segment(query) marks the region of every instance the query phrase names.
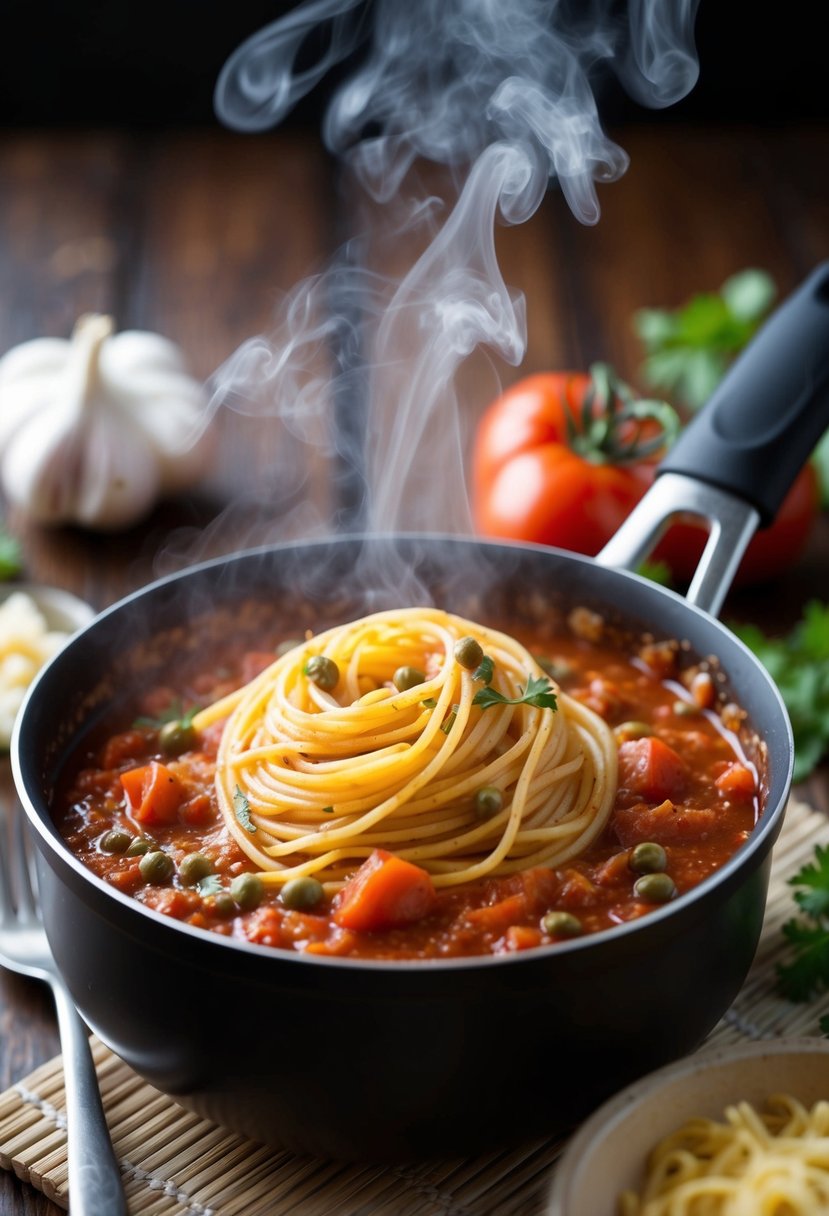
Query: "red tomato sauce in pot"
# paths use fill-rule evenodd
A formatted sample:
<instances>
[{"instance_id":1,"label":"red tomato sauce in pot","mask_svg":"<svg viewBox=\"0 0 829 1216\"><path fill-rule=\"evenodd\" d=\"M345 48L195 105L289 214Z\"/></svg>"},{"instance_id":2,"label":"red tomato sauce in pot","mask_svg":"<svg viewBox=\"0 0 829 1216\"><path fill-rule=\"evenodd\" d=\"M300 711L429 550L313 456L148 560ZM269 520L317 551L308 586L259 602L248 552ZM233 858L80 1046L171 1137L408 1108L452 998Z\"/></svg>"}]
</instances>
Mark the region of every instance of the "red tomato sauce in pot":
<instances>
[{"instance_id":1,"label":"red tomato sauce in pot","mask_svg":"<svg viewBox=\"0 0 829 1216\"><path fill-rule=\"evenodd\" d=\"M511 953L597 932L646 915L699 883L728 860L751 833L760 812L761 776L742 750L737 737L743 714L718 696L716 675L705 664L681 667L682 648L677 643L632 641L625 649L605 639L592 614L571 613L572 631L553 640L521 636L566 692L602 716L616 734L620 775L613 811L603 835L579 857L558 868L537 866L516 874L438 890L421 900L415 883L410 924L368 929L346 914L344 892L311 900L262 884L251 863L227 831L214 794L214 766L222 722L197 735L189 722L192 713L240 686L274 660L274 648L238 650L196 670L193 663L143 695L129 724L87 746L66 777L56 810L57 823L70 850L101 879L150 908L201 929L271 947L314 954L383 959L422 959Z\"/></svg>"}]
</instances>

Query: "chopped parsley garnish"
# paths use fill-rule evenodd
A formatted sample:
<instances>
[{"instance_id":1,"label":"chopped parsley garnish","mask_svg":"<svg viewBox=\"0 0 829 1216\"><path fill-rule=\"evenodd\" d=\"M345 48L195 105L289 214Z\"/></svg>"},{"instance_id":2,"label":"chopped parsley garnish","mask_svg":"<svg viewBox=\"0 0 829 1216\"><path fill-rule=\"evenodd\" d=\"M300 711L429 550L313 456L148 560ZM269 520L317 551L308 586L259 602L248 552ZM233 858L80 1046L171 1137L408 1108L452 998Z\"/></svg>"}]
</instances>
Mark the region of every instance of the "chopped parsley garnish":
<instances>
[{"instance_id":1,"label":"chopped parsley garnish","mask_svg":"<svg viewBox=\"0 0 829 1216\"><path fill-rule=\"evenodd\" d=\"M460 707L458 704L453 704L452 709L450 713L442 724L440 728L443 733L448 735L456 720L458 711Z\"/></svg>"},{"instance_id":2,"label":"chopped parsley garnish","mask_svg":"<svg viewBox=\"0 0 829 1216\"><path fill-rule=\"evenodd\" d=\"M236 818L242 827L247 831L252 834L256 832L257 828L251 819L250 805L248 799L237 785L233 798L234 811Z\"/></svg>"},{"instance_id":3,"label":"chopped parsley garnish","mask_svg":"<svg viewBox=\"0 0 829 1216\"><path fill-rule=\"evenodd\" d=\"M484 655L479 666L473 673L473 679L481 682L486 685L490 685L494 672L494 662L490 656Z\"/></svg>"},{"instance_id":4,"label":"chopped parsley garnish","mask_svg":"<svg viewBox=\"0 0 829 1216\"><path fill-rule=\"evenodd\" d=\"M483 688L476 693L472 704L484 709L490 708L496 705L514 705L527 704L542 708L557 709L557 698L549 681L542 677L529 676L526 688L520 691L521 695L516 698L508 698L496 690L488 687Z\"/></svg>"},{"instance_id":5,"label":"chopped parsley garnish","mask_svg":"<svg viewBox=\"0 0 829 1216\"><path fill-rule=\"evenodd\" d=\"M322 808L322 813L327 814L332 814L334 810L333 804Z\"/></svg>"},{"instance_id":6,"label":"chopped parsley garnish","mask_svg":"<svg viewBox=\"0 0 829 1216\"><path fill-rule=\"evenodd\" d=\"M432 709L436 708L437 704L437 700L434 698L427 698L421 702L424 708Z\"/></svg>"}]
</instances>

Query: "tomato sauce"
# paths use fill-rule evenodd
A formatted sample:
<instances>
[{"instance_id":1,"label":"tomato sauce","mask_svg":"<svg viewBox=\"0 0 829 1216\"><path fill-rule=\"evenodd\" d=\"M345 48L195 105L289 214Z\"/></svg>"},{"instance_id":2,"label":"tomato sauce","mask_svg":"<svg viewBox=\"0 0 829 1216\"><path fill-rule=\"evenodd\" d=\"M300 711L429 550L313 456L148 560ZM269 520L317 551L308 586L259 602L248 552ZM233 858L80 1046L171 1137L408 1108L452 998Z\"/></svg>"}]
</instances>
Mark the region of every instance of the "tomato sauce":
<instances>
[{"instance_id":1,"label":"tomato sauce","mask_svg":"<svg viewBox=\"0 0 829 1216\"><path fill-rule=\"evenodd\" d=\"M721 703L715 676L704 663L683 667L679 644L630 642L625 649L604 638L595 617L574 613L570 632L553 640L521 636L566 691L601 715L614 730L619 750L619 782L613 811L605 832L582 856L558 868L538 866L517 874L440 890L428 913L404 927L368 932L343 927L336 921L337 897L321 899L311 907L287 907L278 889L250 882L251 863L226 830L213 791L213 772L221 722L196 738L187 715L246 682L274 659L274 648L242 649L207 668L180 671L143 695L131 722L87 748L65 780L55 815L68 847L100 878L149 907L200 929L280 949L358 958L443 958L520 951L609 928L642 917L691 888L722 866L749 836L761 810L761 775L743 752L738 737L743 715L736 706ZM164 783L159 797L152 783Z\"/></svg>"}]
</instances>

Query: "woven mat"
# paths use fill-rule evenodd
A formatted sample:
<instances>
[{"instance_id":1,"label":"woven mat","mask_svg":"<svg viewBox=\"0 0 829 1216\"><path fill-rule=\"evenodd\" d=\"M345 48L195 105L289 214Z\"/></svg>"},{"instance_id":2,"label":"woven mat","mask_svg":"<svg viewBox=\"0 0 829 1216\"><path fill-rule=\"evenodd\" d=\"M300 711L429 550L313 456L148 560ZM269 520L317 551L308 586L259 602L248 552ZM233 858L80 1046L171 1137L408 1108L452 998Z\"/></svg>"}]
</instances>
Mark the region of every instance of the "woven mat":
<instances>
[{"instance_id":1,"label":"woven mat","mask_svg":"<svg viewBox=\"0 0 829 1216\"><path fill-rule=\"evenodd\" d=\"M413 1167L347 1166L267 1150L226 1132L185 1111L145 1083L98 1041L92 1040L103 1098L126 1185L130 1213L154 1216L388 1216L542 1216L553 1167L564 1142L541 1139L514 1151L463 1161L428 1162ZM711 1044L789 1035L819 1034L818 1018L829 1011L829 997L795 1006L774 992L775 967L784 945L780 927L793 913L792 893L786 880L811 858L815 843L829 844L829 820L802 804L791 802L775 852L766 918L755 962L737 1000L707 1040ZM60 1058L48 1062L0 1096L0 1165L39 1189L60 1206L67 1208L67 1168L62 1067Z\"/></svg>"}]
</instances>

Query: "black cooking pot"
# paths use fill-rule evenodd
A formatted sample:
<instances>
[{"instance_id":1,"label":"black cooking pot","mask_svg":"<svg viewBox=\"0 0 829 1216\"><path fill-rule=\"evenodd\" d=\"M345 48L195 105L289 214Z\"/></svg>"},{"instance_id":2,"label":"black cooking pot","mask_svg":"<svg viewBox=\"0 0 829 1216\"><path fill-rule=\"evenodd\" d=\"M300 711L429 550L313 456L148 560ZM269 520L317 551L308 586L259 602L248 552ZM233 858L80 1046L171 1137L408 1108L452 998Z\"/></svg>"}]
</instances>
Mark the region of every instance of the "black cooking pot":
<instances>
[{"instance_id":1,"label":"black cooking pot","mask_svg":"<svg viewBox=\"0 0 829 1216\"><path fill-rule=\"evenodd\" d=\"M713 617L755 526L773 515L789 483L829 421L825 348L829 327L829 265L820 268L770 321L698 422L689 428L645 500L598 560L553 550L441 536L349 537L262 549L203 564L149 586L104 612L74 638L37 679L18 718L12 750L16 784L37 839L41 899L51 947L79 1009L97 1036L150 1082L208 1118L272 1145L349 1159L394 1159L474 1153L529 1136L566 1129L615 1089L698 1045L732 1002L753 960L764 913L772 846L779 832L790 787L793 751L787 714L772 681L752 654ZM224 630L244 628L262 613L304 625L310 612L331 621L426 595L444 607L480 619L548 622L581 604L631 628L688 642L688 656L717 656L723 693L747 711L746 744L764 775L764 812L751 838L723 868L692 891L641 919L592 936L503 957L395 962L312 957L225 939L155 913L92 875L64 846L49 815L61 771L88 731L127 704L142 670L163 670L173 656ZM637 564L671 516L684 510L712 519L710 542L687 600L619 567ZM371 593L361 591L364 569L372 570Z\"/></svg>"}]
</instances>

